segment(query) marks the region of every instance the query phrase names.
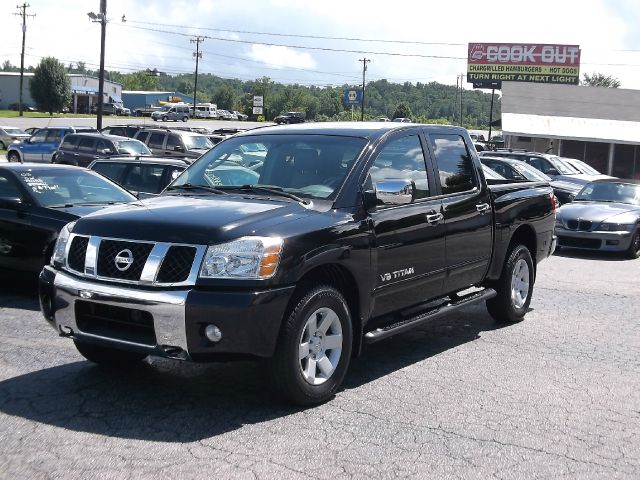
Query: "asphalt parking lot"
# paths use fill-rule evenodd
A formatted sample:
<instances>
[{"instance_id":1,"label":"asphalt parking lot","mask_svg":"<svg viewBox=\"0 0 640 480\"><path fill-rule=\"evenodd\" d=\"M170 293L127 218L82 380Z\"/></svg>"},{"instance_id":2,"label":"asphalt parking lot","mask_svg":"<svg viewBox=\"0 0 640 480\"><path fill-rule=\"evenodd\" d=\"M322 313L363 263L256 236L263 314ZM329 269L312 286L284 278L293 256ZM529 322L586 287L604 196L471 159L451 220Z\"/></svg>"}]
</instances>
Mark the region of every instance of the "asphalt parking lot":
<instances>
[{"instance_id":1,"label":"asphalt parking lot","mask_svg":"<svg viewBox=\"0 0 640 480\"><path fill-rule=\"evenodd\" d=\"M366 348L347 376L346 387L325 405L305 410L284 405L270 395L260 365L251 363L196 365L153 359L133 371L107 372L82 360L68 340L58 338L40 317L31 282L18 282L6 273L0 279L0 475L4 478L304 478L519 478L640 479L640 296L637 291L640 262L602 255L577 255L563 251L541 264L532 309L523 323L509 326L496 325L482 307L471 308L418 330Z\"/></svg>"}]
</instances>

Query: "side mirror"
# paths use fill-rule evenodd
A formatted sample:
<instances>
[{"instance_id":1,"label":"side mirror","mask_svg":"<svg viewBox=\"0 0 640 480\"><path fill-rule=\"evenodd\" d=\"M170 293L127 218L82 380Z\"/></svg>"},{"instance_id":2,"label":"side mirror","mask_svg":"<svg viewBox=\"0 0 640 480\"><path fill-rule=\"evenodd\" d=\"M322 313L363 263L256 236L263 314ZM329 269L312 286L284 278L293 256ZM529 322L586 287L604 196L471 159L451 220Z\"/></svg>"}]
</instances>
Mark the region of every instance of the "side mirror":
<instances>
[{"instance_id":1,"label":"side mirror","mask_svg":"<svg viewBox=\"0 0 640 480\"><path fill-rule=\"evenodd\" d=\"M9 198L0 198L0 206L7 209L14 210L18 210L23 204L22 199L17 197L11 197Z\"/></svg>"},{"instance_id":2,"label":"side mirror","mask_svg":"<svg viewBox=\"0 0 640 480\"><path fill-rule=\"evenodd\" d=\"M552 167L548 169L547 174L548 175L559 175L559 172L554 168Z\"/></svg>"},{"instance_id":3,"label":"side mirror","mask_svg":"<svg viewBox=\"0 0 640 480\"><path fill-rule=\"evenodd\" d=\"M408 179L385 179L375 183L376 191L376 197L379 203L386 205L403 205L412 203L415 199L416 195L416 190L415 183Z\"/></svg>"},{"instance_id":4,"label":"side mirror","mask_svg":"<svg viewBox=\"0 0 640 480\"><path fill-rule=\"evenodd\" d=\"M576 195L574 194L569 194L567 199L566 203L569 203L574 201Z\"/></svg>"},{"instance_id":5,"label":"side mirror","mask_svg":"<svg viewBox=\"0 0 640 480\"><path fill-rule=\"evenodd\" d=\"M111 155L113 153L111 149L109 148L106 148L102 149L98 152L104 155Z\"/></svg>"},{"instance_id":6,"label":"side mirror","mask_svg":"<svg viewBox=\"0 0 640 480\"><path fill-rule=\"evenodd\" d=\"M174 151L183 152L184 150L182 146L178 145L177 145L175 146L174 147Z\"/></svg>"}]
</instances>

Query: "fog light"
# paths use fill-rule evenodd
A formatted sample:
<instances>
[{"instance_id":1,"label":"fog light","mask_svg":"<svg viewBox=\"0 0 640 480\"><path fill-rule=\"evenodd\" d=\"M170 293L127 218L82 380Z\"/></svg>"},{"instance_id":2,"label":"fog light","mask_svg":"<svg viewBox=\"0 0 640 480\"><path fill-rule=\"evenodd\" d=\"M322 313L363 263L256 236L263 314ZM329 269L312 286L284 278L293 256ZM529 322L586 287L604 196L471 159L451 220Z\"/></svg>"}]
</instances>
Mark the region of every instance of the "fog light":
<instances>
[{"instance_id":1,"label":"fog light","mask_svg":"<svg viewBox=\"0 0 640 480\"><path fill-rule=\"evenodd\" d=\"M619 240L607 240L606 243L607 245L616 246L614 245L619 245Z\"/></svg>"},{"instance_id":2,"label":"fog light","mask_svg":"<svg viewBox=\"0 0 640 480\"><path fill-rule=\"evenodd\" d=\"M210 341L215 343L219 342L222 338L222 333L220 329L215 325L209 324L211 325L207 325L204 331L206 338Z\"/></svg>"}]
</instances>

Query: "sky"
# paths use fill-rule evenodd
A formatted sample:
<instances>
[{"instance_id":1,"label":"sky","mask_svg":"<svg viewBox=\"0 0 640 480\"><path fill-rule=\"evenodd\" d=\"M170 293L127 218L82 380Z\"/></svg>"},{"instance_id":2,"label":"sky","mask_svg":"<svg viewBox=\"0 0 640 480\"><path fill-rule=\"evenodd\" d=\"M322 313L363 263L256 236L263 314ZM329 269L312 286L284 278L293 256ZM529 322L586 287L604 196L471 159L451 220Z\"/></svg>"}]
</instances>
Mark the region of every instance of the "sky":
<instances>
[{"instance_id":1,"label":"sky","mask_svg":"<svg viewBox=\"0 0 640 480\"><path fill-rule=\"evenodd\" d=\"M581 45L581 73L601 72L619 78L622 88L640 89L640 11L637 0L539 0L535 2L518 0L486 2L459 0L455 2L424 0L367 0L107 0L106 69L125 73L150 68L171 74L192 73L195 67L193 38L197 35L204 37L199 72L246 80L267 76L275 81L288 84L327 85L360 84L362 80L362 58L368 58L367 80L386 79L395 83L437 82L456 85L456 76L466 72L467 43L475 42L543 43ZM42 57L53 56L66 64L84 61L89 69L98 69L100 53L100 25L90 21L87 12L99 12L100 0L29 0L28 14L37 15L27 18L25 65L36 65ZM15 65L20 65L21 22L15 2L4 0L0 4L0 62L8 60Z\"/></svg>"}]
</instances>

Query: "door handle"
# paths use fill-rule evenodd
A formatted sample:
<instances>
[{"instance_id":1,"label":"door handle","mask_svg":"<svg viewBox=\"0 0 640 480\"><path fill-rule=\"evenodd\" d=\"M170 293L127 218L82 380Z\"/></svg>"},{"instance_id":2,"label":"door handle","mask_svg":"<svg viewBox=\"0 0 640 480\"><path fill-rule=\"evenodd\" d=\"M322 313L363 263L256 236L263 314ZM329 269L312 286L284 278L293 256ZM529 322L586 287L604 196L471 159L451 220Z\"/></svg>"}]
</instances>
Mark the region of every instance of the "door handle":
<instances>
[{"instance_id":1,"label":"door handle","mask_svg":"<svg viewBox=\"0 0 640 480\"><path fill-rule=\"evenodd\" d=\"M443 220L444 216L440 213L436 213L432 214L428 214L426 215L426 219L428 223L436 223L442 220Z\"/></svg>"},{"instance_id":2,"label":"door handle","mask_svg":"<svg viewBox=\"0 0 640 480\"><path fill-rule=\"evenodd\" d=\"M490 205L486 203L482 203L484 204L477 204L476 207L477 211L482 214L487 213L490 209Z\"/></svg>"}]
</instances>

